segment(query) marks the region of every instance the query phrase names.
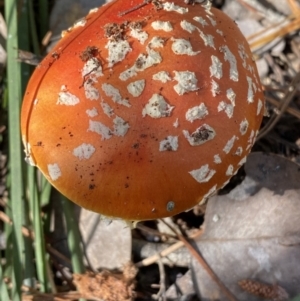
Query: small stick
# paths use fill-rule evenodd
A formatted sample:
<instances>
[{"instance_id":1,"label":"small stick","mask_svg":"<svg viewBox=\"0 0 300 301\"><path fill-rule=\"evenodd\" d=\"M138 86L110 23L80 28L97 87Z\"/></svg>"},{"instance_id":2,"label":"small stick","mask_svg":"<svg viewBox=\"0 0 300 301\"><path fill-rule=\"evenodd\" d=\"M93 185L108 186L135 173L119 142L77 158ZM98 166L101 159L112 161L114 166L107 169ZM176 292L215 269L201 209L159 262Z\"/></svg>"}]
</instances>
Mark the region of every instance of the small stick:
<instances>
[{"instance_id":1,"label":"small stick","mask_svg":"<svg viewBox=\"0 0 300 301\"><path fill-rule=\"evenodd\" d=\"M0 220L1 220L5 223L10 224L8 225L12 225L12 221L9 216L5 214L5 213L1 211L0 214ZM34 239L34 233L25 227L23 226L21 230L23 235L26 237L31 237L29 238Z\"/></svg>"},{"instance_id":2,"label":"small stick","mask_svg":"<svg viewBox=\"0 0 300 301\"><path fill-rule=\"evenodd\" d=\"M297 87L299 86L300 80L300 73L299 71L295 77L294 77L292 81L288 87L284 98L283 101L278 109L279 109L279 114L275 116L272 116L267 123L262 129L258 135L256 139L256 141L257 141L263 137L271 131L277 123L283 114L287 109L289 105L294 98L298 91Z\"/></svg>"},{"instance_id":3,"label":"small stick","mask_svg":"<svg viewBox=\"0 0 300 301\"><path fill-rule=\"evenodd\" d=\"M300 120L300 111L296 109L289 107L286 110L286 112L292 115ZM279 108L281 104L280 103L279 101L274 98L267 96L265 96L265 97L267 101L268 102L273 105L277 108Z\"/></svg>"},{"instance_id":4,"label":"small stick","mask_svg":"<svg viewBox=\"0 0 300 301\"><path fill-rule=\"evenodd\" d=\"M163 220L160 220L169 227L178 237L184 244L186 247L190 252L197 260L206 271L209 275L216 283L227 297L229 300L234 301L238 301L235 297L227 288L221 281L205 260L203 257L192 245L183 235L178 233L174 228Z\"/></svg>"},{"instance_id":5,"label":"small stick","mask_svg":"<svg viewBox=\"0 0 300 301\"><path fill-rule=\"evenodd\" d=\"M144 259L141 261L136 263L135 265L137 268L145 266L148 266L160 260L160 258L168 256L170 254L180 248L184 246L184 243L181 241L179 241L173 244L169 247L154 255ZM195 238L201 235L203 232L201 229L194 234L189 237L191 239Z\"/></svg>"},{"instance_id":6,"label":"small stick","mask_svg":"<svg viewBox=\"0 0 300 301\"><path fill-rule=\"evenodd\" d=\"M154 299L162 301L166 301L166 297L165 295L166 291L165 276L165 271L161 258L157 261L157 263L159 268L160 278L160 287L158 293L152 296Z\"/></svg>"},{"instance_id":7,"label":"small stick","mask_svg":"<svg viewBox=\"0 0 300 301\"><path fill-rule=\"evenodd\" d=\"M125 11L119 13L119 16L123 16L136 10L140 9L140 8L145 6L151 2L151 0L144 0L143 3L140 4L135 6L132 8Z\"/></svg>"}]
</instances>

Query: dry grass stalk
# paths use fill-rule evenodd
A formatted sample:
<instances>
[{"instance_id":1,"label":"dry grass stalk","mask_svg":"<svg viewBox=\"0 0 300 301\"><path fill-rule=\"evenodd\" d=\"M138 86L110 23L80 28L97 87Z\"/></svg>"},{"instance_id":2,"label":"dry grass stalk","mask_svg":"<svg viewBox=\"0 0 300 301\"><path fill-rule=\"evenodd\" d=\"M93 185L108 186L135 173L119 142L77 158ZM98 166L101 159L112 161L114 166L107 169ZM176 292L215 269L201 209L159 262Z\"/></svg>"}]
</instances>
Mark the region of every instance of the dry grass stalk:
<instances>
[{"instance_id":1,"label":"dry grass stalk","mask_svg":"<svg viewBox=\"0 0 300 301\"><path fill-rule=\"evenodd\" d=\"M273 24L269 27L261 30L247 37L249 43L252 50L253 51L267 44L277 38L281 38L300 29L300 8L298 4L293 0L289 0L289 5L291 8L292 13L283 20L277 23L278 24Z\"/></svg>"}]
</instances>

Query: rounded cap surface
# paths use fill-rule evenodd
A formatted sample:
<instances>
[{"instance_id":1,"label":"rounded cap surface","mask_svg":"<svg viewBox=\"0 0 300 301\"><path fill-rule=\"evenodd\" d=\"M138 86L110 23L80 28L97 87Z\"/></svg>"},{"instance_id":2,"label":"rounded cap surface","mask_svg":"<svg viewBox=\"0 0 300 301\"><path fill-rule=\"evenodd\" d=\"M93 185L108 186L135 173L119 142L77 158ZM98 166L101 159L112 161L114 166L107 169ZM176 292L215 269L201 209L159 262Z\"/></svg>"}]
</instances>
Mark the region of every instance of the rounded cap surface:
<instances>
[{"instance_id":1,"label":"rounded cap surface","mask_svg":"<svg viewBox=\"0 0 300 301\"><path fill-rule=\"evenodd\" d=\"M30 81L25 94L22 111L22 134L27 160L38 167L50 182L68 198L81 206L108 216L132 220L154 219L173 215L189 209L219 189L234 175L244 162L255 140L263 115L264 98L256 68L247 42L233 21L220 11L200 4L186 5L183 0L163 1L146 4L141 0L127 1L118 0L91 11L87 16L68 30L58 44L36 69Z\"/></svg>"}]
</instances>

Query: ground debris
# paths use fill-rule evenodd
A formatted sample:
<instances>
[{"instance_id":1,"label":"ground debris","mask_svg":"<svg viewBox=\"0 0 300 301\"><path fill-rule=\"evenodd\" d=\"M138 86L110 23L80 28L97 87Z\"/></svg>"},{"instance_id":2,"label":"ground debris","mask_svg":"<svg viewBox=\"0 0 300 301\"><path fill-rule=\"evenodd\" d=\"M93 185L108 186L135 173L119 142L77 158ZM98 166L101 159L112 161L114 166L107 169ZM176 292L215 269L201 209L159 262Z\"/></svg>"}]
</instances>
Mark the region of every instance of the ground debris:
<instances>
[{"instance_id":1,"label":"ground debris","mask_svg":"<svg viewBox=\"0 0 300 301\"><path fill-rule=\"evenodd\" d=\"M115 301L129 301L134 299L135 294L134 290L135 286L135 281L134 281L137 271L135 267L130 263L124 267L123 272L112 272L107 270L97 273L92 272L88 272L84 274L74 274L73 277L74 284L76 285L77 289L82 297L88 299L92 300Z\"/></svg>"},{"instance_id":2,"label":"ground debris","mask_svg":"<svg viewBox=\"0 0 300 301\"><path fill-rule=\"evenodd\" d=\"M263 298L268 299L275 301L281 301L288 300L288 295L286 291L281 287L277 285L269 285L258 281L247 279L243 280L242 280L238 283L241 288L249 293L256 295Z\"/></svg>"},{"instance_id":3,"label":"ground debris","mask_svg":"<svg viewBox=\"0 0 300 301\"><path fill-rule=\"evenodd\" d=\"M75 292L69 291L71 292L67 292L54 294L49 293L49 294L37 292L31 293L32 294L24 293L22 296L22 301L74 301L78 300L81 296L76 292Z\"/></svg>"}]
</instances>

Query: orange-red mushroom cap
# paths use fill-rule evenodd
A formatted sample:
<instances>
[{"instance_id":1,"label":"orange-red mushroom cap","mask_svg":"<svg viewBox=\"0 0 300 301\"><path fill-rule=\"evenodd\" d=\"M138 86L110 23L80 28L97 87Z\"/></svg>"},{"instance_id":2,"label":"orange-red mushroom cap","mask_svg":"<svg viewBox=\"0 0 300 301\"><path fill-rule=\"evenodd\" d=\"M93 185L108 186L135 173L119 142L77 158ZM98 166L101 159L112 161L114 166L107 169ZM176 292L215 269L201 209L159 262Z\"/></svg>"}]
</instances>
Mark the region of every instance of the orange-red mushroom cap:
<instances>
[{"instance_id":1,"label":"orange-red mushroom cap","mask_svg":"<svg viewBox=\"0 0 300 301\"><path fill-rule=\"evenodd\" d=\"M202 4L188 5L183 0L163 1L145 4L142 0L126 1L117 0L91 11L87 16L68 30L58 44L36 69L28 85L22 108L22 132L27 161L37 166L51 183L68 198L81 206L108 216L132 220L154 219L176 214L192 207L222 187L237 171L243 164L255 140L263 115L264 97L256 68L247 42L233 21L220 11Z\"/></svg>"}]
</instances>

